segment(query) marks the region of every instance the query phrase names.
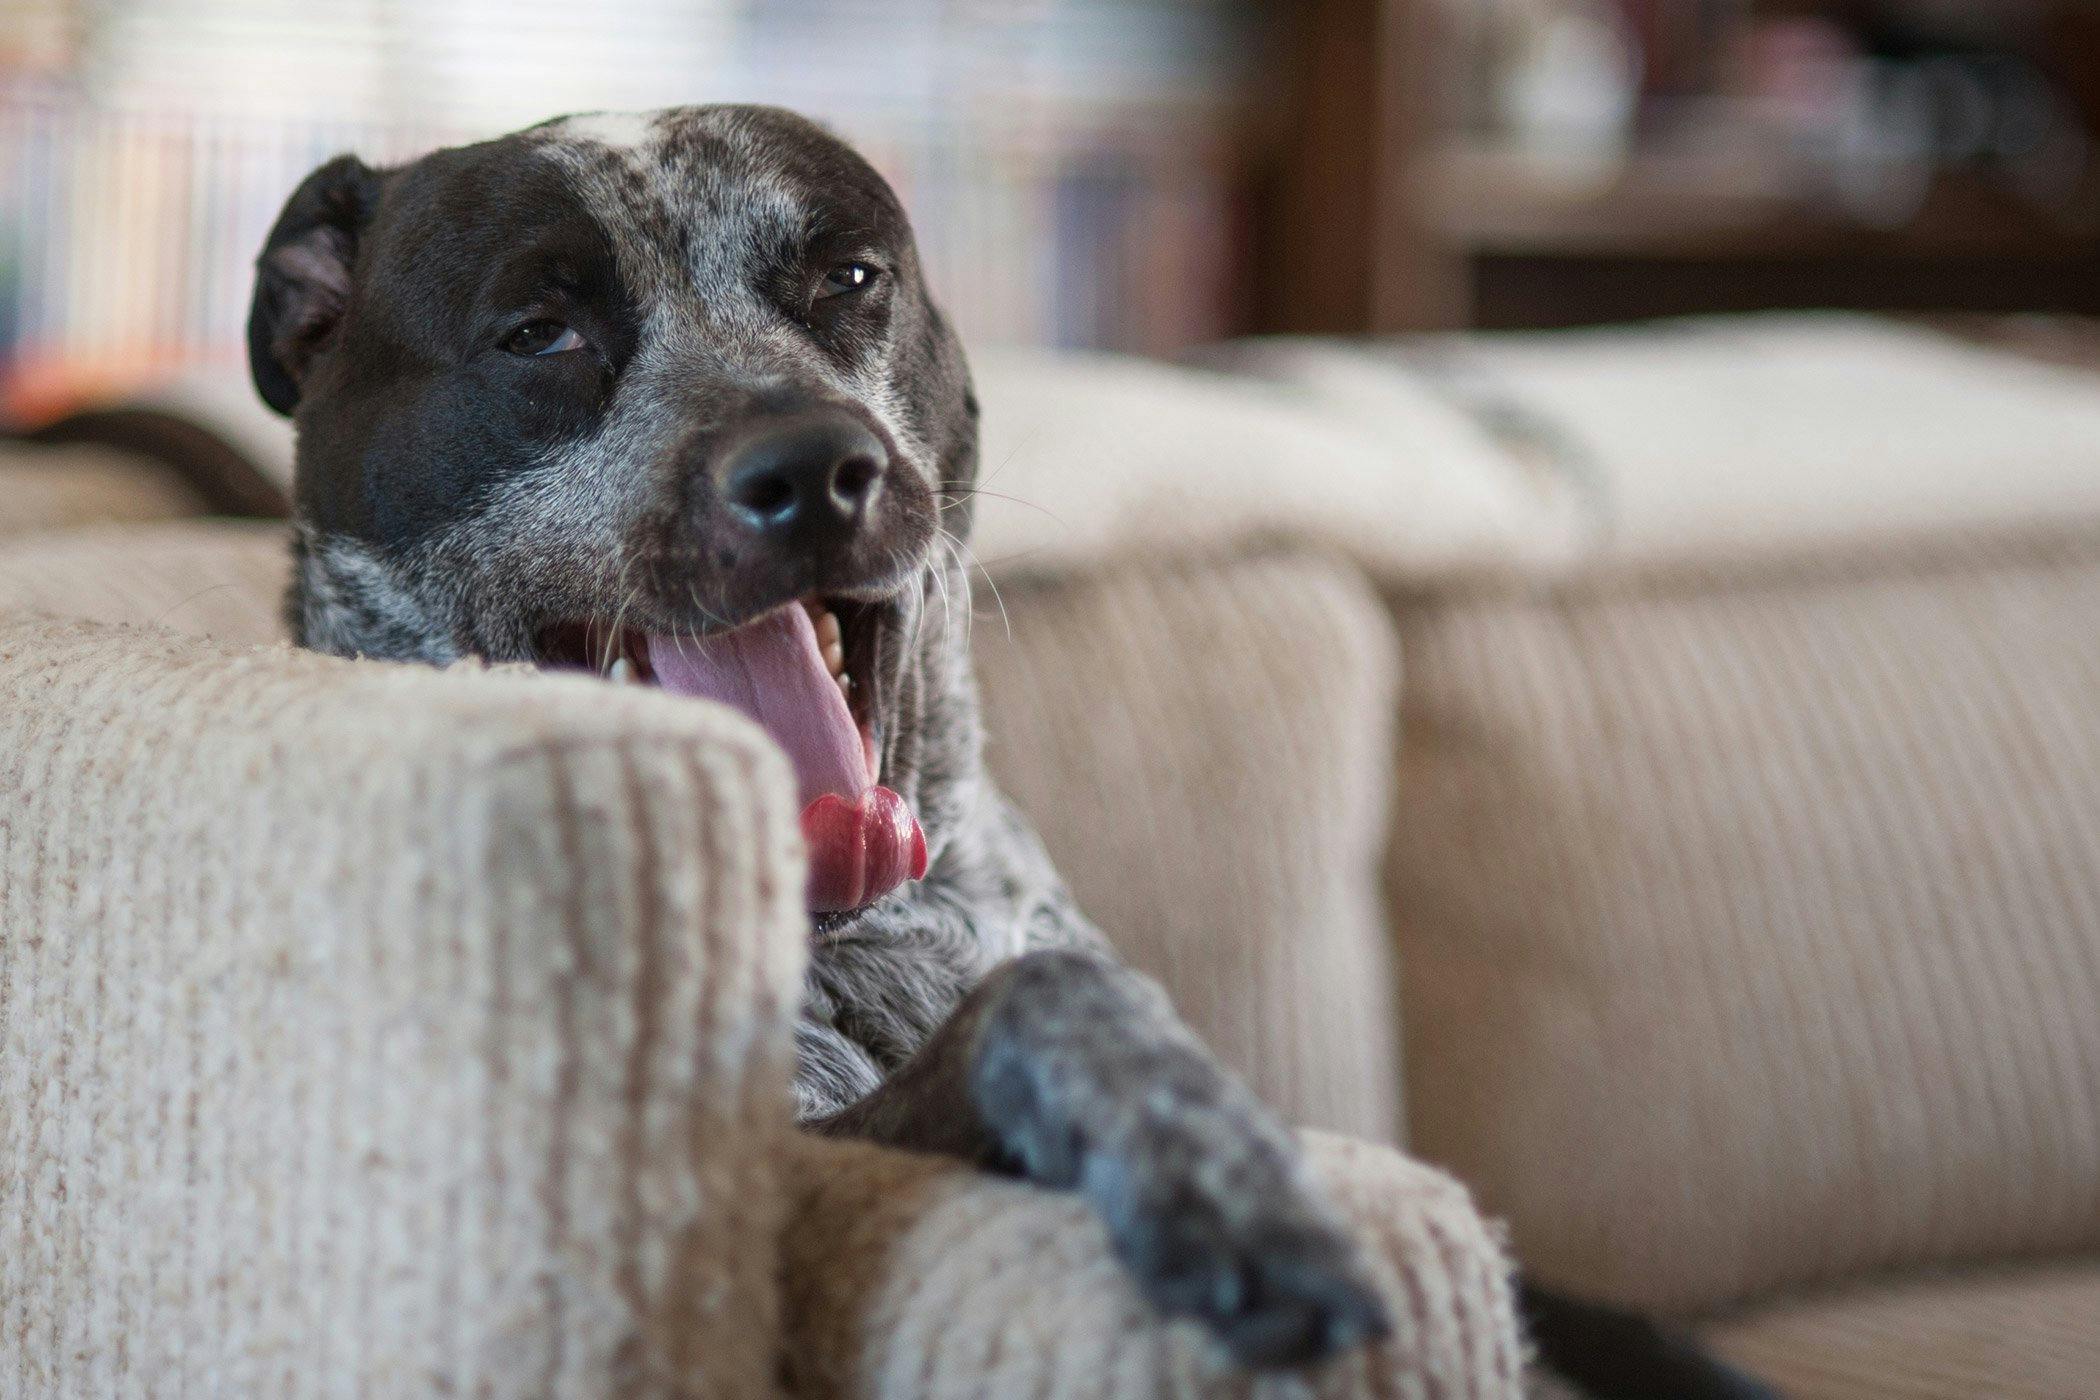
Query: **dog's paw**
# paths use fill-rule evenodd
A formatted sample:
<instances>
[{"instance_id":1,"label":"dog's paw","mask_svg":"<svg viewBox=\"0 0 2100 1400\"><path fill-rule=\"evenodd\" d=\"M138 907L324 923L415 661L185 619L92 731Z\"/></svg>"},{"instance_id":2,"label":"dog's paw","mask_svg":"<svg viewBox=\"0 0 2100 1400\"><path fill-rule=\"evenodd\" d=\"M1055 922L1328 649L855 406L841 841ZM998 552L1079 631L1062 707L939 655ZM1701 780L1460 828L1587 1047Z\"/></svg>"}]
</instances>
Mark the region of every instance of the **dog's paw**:
<instances>
[{"instance_id":1,"label":"dog's paw","mask_svg":"<svg viewBox=\"0 0 2100 1400\"><path fill-rule=\"evenodd\" d=\"M1264 1201L1222 1199L1200 1190L1176 1190L1138 1206L1117 1223L1117 1246L1143 1294L1163 1312L1200 1321L1238 1364L1259 1369L1311 1366L1387 1335L1392 1322L1358 1246L1328 1213L1294 1187Z\"/></svg>"}]
</instances>

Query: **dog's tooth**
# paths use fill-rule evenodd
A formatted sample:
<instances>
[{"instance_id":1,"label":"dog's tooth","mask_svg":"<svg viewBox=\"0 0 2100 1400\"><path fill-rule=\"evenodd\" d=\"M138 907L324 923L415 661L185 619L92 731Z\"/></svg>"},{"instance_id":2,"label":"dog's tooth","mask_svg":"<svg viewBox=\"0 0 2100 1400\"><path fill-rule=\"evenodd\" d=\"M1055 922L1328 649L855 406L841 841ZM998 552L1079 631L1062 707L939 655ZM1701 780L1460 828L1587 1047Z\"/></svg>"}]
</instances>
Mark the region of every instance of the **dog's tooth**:
<instances>
[{"instance_id":1,"label":"dog's tooth","mask_svg":"<svg viewBox=\"0 0 2100 1400\"><path fill-rule=\"evenodd\" d=\"M812 614L816 638L820 651L829 671L835 676L843 669L844 662L842 636L842 630L836 615L829 610L819 607L813 609Z\"/></svg>"},{"instance_id":2,"label":"dog's tooth","mask_svg":"<svg viewBox=\"0 0 2100 1400\"><path fill-rule=\"evenodd\" d=\"M621 685L632 685L637 683L632 663L624 655L614 660L607 673L608 677L613 683Z\"/></svg>"},{"instance_id":3,"label":"dog's tooth","mask_svg":"<svg viewBox=\"0 0 2100 1400\"><path fill-rule=\"evenodd\" d=\"M845 665L843 647L842 627L835 613L818 602L806 600L803 605L811 617L820 652L828 670L835 678L842 673Z\"/></svg>"}]
</instances>

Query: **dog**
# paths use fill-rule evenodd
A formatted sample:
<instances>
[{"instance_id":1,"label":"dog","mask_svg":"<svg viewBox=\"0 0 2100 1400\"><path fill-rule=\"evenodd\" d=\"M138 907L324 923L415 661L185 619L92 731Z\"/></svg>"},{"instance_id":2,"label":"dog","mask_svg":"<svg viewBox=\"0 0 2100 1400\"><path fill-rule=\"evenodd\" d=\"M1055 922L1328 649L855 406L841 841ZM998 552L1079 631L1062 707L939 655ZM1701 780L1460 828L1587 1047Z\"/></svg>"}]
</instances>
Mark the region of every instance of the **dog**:
<instances>
[{"instance_id":1,"label":"dog","mask_svg":"<svg viewBox=\"0 0 2100 1400\"><path fill-rule=\"evenodd\" d=\"M813 122L776 109L728 106L571 117L383 170L343 155L317 168L293 193L262 248L248 332L257 390L298 424L290 625L299 643L329 653L444 666L467 659L573 670L733 704L764 726L790 757L803 801L813 939L797 1042L799 1115L810 1129L951 1155L1087 1198L1140 1292L1165 1314L1196 1319L1235 1362L1257 1369L1308 1366L1388 1334L1392 1323L1353 1237L1308 1176L1287 1130L1181 1024L1156 986L1118 964L1068 896L1033 833L986 779L966 634L969 582L960 553L974 490L979 411L959 341L928 293L904 210L882 177Z\"/></svg>"}]
</instances>

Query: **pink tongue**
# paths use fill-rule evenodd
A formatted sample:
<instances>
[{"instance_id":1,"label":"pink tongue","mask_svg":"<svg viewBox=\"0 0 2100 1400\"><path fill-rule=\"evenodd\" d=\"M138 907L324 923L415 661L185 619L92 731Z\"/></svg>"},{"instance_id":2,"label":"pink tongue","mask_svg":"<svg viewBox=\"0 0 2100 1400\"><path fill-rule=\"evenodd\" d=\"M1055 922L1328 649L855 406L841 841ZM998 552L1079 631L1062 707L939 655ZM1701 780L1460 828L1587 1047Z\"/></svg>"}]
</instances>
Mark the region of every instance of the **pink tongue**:
<instances>
[{"instance_id":1,"label":"pink tongue","mask_svg":"<svg viewBox=\"0 0 2100 1400\"><path fill-rule=\"evenodd\" d=\"M788 754L796 773L804 806L801 820L810 858L808 908L817 912L849 910L867 904L907 880L922 878L927 864L923 832L900 795L875 785L872 747L854 721L842 691L825 666L808 611L793 603L732 631L700 638L649 635L649 661L659 684L669 692L728 703L760 724Z\"/></svg>"}]
</instances>

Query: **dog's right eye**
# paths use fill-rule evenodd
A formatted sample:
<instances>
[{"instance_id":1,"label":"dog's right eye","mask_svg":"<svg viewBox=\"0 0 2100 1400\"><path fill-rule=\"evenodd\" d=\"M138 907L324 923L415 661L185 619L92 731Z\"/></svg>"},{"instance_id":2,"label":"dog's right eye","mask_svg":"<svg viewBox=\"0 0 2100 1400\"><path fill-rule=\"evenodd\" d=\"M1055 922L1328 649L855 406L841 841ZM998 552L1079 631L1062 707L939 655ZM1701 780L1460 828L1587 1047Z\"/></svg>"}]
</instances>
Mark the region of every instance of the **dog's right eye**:
<instances>
[{"instance_id":1,"label":"dog's right eye","mask_svg":"<svg viewBox=\"0 0 2100 1400\"><path fill-rule=\"evenodd\" d=\"M557 321L543 319L529 322L511 333L504 343L504 348L512 354L534 357L562 353L587 348L587 342L572 328Z\"/></svg>"}]
</instances>

